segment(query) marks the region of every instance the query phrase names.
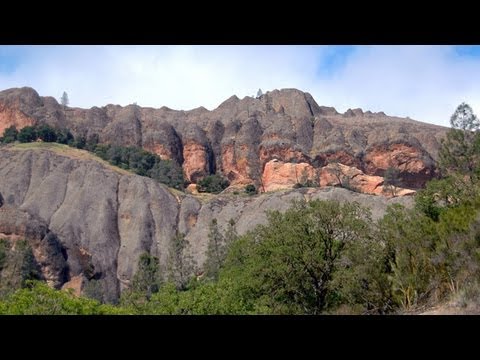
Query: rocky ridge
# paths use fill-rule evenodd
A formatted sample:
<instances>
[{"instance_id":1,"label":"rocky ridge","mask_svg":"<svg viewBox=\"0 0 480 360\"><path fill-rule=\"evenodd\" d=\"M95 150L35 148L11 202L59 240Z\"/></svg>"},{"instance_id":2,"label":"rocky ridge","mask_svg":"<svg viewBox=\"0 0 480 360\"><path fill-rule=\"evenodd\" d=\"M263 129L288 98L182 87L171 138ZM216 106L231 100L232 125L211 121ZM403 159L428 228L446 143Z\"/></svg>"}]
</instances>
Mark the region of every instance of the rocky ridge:
<instances>
[{"instance_id":1,"label":"rocky ridge","mask_svg":"<svg viewBox=\"0 0 480 360\"><path fill-rule=\"evenodd\" d=\"M116 144L141 146L165 159L173 159L182 165L187 180L194 183L206 175L219 172L228 178L233 185L255 184L261 191L270 188L292 188L297 180L288 174L270 184L272 161L277 161L287 164L306 164L314 170L317 178L325 166L334 163L356 168L366 176L381 177L389 166L398 169L405 188L414 189L422 187L435 173L435 161L437 157L440 141L447 129L442 127L358 109L350 109L341 115L333 108L318 105L310 94L294 89L286 89L270 91L258 98L247 97L240 99L234 95L211 111L201 108L185 111L178 111L163 107L159 109L145 108L135 105L126 106L110 105L88 109L62 107L53 97L40 97L36 91L30 88L16 88L0 92L0 133L9 126L14 125L19 129L30 124L46 123L56 127L68 127L77 136L83 136L87 139L98 135L100 142ZM367 188L378 187L379 178L373 178Z\"/></svg>"}]
</instances>

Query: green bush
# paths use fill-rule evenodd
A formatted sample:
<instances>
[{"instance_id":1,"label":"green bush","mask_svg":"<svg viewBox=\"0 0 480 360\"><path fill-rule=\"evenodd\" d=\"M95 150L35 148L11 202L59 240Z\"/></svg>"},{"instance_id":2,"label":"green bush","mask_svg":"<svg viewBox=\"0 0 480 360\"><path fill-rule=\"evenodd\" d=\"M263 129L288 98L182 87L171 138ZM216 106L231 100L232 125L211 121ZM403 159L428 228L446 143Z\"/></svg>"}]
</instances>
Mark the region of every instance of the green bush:
<instances>
[{"instance_id":1,"label":"green bush","mask_svg":"<svg viewBox=\"0 0 480 360\"><path fill-rule=\"evenodd\" d=\"M2 239L0 242L0 294L9 293L24 286L25 282L29 280L41 279L41 274L39 270L38 265L33 255L32 250L26 240L17 240L14 247L12 242Z\"/></svg>"},{"instance_id":2,"label":"green bush","mask_svg":"<svg viewBox=\"0 0 480 360\"><path fill-rule=\"evenodd\" d=\"M44 124L43 125L37 126L36 129L37 138L38 138L45 142L55 142L57 139L57 131L48 125Z\"/></svg>"},{"instance_id":3,"label":"green bush","mask_svg":"<svg viewBox=\"0 0 480 360\"><path fill-rule=\"evenodd\" d=\"M179 190L183 190L185 181L182 167L175 162L171 160L165 160L157 159L154 166L149 170L147 172L148 176L162 183Z\"/></svg>"},{"instance_id":4,"label":"green bush","mask_svg":"<svg viewBox=\"0 0 480 360\"><path fill-rule=\"evenodd\" d=\"M230 182L219 174L213 174L215 175L210 175L200 180L197 184L197 188L199 192L204 192L218 194L229 186Z\"/></svg>"},{"instance_id":5,"label":"green bush","mask_svg":"<svg viewBox=\"0 0 480 360\"><path fill-rule=\"evenodd\" d=\"M257 190L255 186L253 184L250 184L246 185L244 190L246 194L250 195L254 195L257 194Z\"/></svg>"},{"instance_id":6,"label":"green bush","mask_svg":"<svg viewBox=\"0 0 480 360\"><path fill-rule=\"evenodd\" d=\"M57 142L61 144L73 144L74 138L74 137L68 128L62 128L60 129L56 129Z\"/></svg>"},{"instance_id":7,"label":"green bush","mask_svg":"<svg viewBox=\"0 0 480 360\"><path fill-rule=\"evenodd\" d=\"M17 141L18 132L15 126L12 126L4 130L3 137L1 138L1 142L6 143L10 143L15 141L16 139Z\"/></svg>"},{"instance_id":8,"label":"green bush","mask_svg":"<svg viewBox=\"0 0 480 360\"><path fill-rule=\"evenodd\" d=\"M23 143L32 142L36 140L37 140L38 136L35 126L28 126L21 129L17 137L18 140Z\"/></svg>"},{"instance_id":9,"label":"green bush","mask_svg":"<svg viewBox=\"0 0 480 360\"><path fill-rule=\"evenodd\" d=\"M44 283L33 281L28 281L25 288L16 291L0 301L0 314L21 315L66 315L119 314L128 314L132 312L120 307L115 307L111 305L101 305L98 301L84 298L78 298L66 291L60 291L52 289Z\"/></svg>"}]
</instances>

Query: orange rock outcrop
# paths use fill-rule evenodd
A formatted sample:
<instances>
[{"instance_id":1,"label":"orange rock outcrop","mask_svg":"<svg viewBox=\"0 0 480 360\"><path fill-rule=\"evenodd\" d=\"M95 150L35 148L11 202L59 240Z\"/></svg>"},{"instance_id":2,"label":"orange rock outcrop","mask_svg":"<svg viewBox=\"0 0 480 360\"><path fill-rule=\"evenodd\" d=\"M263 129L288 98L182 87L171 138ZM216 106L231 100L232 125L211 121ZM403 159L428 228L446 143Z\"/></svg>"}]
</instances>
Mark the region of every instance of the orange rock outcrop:
<instances>
[{"instance_id":1,"label":"orange rock outcrop","mask_svg":"<svg viewBox=\"0 0 480 360\"><path fill-rule=\"evenodd\" d=\"M9 128L11 126L15 126L19 130L24 127L33 125L35 121L31 118L27 116L21 111L17 109L0 104L0 137L4 133L5 129Z\"/></svg>"},{"instance_id":2,"label":"orange rock outcrop","mask_svg":"<svg viewBox=\"0 0 480 360\"><path fill-rule=\"evenodd\" d=\"M309 180L312 181L316 181L316 172L314 168L307 163L286 163L275 159L266 163L262 177L262 185L259 191L272 191L281 189L292 188L298 183L303 183Z\"/></svg>"},{"instance_id":3,"label":"orange rock outcrop","mask_svg":"<svg viewBox=\"0 0 480 360\"><path fill-rule=\"evenodd\" d=\"M196 182L203 177L208 174L208 156L207 149L202 145L194 142L190 142L184 145L183 152L184 161L183 166L184 173L187 181Z\"/></svg>"}]
</instances>

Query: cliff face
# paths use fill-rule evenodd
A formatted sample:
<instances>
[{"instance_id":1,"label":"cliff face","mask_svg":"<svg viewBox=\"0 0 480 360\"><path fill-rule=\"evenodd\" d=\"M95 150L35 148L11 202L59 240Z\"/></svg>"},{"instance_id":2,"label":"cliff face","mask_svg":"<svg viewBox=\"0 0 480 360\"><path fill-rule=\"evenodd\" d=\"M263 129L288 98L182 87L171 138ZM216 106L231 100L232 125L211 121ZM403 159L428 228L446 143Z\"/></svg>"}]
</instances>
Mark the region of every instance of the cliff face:
<instances>
[{"instance_id":1,"label":"cliff face","mask_svg":"<svg viewBox=\"0 0 480 360\"><path fill-rule=\"evenodd\" d=\"M31 244L44 277L53 286L80 289L84 281L99 280L107 301L115 301L135 273L139 255L145 251L160 258L160 266L164 269L168 262L168 251L171 240L177 230L186 234L190 249L199 266L203 264L208 243L209 225L214 217L223 231L231 218L235 221L237 230L240 235L266 220L265 210L286 210L292 200L335 199L342 201L356 201L371 208L374 218L381 217L389 203L401 203L409 207L413 200L408 197L389 199L385 197L361 194L338 188L302 189L264 194L252 197L229 194L199 198L171 190L149 178L138 176L108 165L87 152L61 145L25 144L0 148L0 237L6 237L12 240L26 238Z\"/></svg>"},{"instance_id":2,"label":"cliff face","mask_svg":"<svg viewBox=\"0 0 480 360\"><path fill-rule=\"evenodd\" d=\"M273 160L281 161L292 168L297 168L296 164L304 163L317 171L333 161L356 168L369 176L382 176L386 168L391 166L399 169L404 188L419 188L433 176L439 144L447 129L407 119L386 116L382 113L364 112L360 109L349 110L344 114L340 114L333 108L319 106L309 94L293 89L273 90L257 99L249 97L242 99L232 96L213 111L200 108L189 111L177 111L164 107L158 109L144 108L134 105L124 107L113 105L88 109L71 108L63 109L54 98L40 96L30 87L0 91L0 131L13 124L18 128L35 123L47 123L54 126L70 128L75 135L89 137L98 134L100 141L117 144L142 146L166 159L173 159L182 165L187 179L194 183L207 174L221 172L234 184L246 184L253 183L262 190L292 186L279 184L267 164ZM284 184L294 183L292 170L281 177L289 177Z\"/></svg>"}]
</instances>

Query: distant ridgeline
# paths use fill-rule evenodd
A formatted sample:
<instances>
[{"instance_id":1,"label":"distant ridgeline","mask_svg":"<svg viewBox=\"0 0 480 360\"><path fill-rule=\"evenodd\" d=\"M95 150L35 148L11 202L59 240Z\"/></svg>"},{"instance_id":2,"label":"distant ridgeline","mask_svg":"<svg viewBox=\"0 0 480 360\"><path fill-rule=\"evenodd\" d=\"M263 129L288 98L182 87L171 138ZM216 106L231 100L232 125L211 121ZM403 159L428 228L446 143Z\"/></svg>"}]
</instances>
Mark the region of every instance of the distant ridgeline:
<instances>
[{"instance_id":1,"label":"distant ridgeline","mask_svg":"<svg viewBox=\"0 0 480 360\"><path fill-rule=\"evenodd\" d=\"M48 142L54 142L67 145L92 152L110 163L123 169L130 170L135 173L142 176L146 176L166 185L180 190L184 189L185 183L182 167L172 160L163 160L157 155L149 152L141 148L132 146L126 147L108 144L99 144L98 136L94 136L88 139L82 136L75 138L69 129L66 128L58 129L42 123L42 125L27 126L18 131L13 125L5 130L3 135L0 139L0 142L5 144L17 141L24 143L39 141Z\"/></svg>"}]
</instances>

